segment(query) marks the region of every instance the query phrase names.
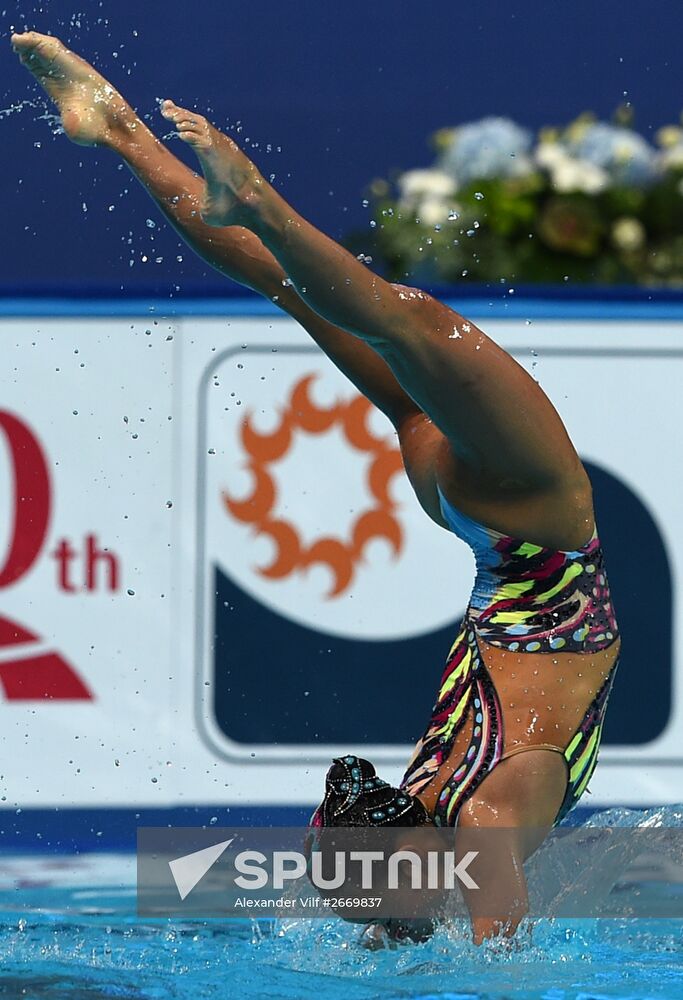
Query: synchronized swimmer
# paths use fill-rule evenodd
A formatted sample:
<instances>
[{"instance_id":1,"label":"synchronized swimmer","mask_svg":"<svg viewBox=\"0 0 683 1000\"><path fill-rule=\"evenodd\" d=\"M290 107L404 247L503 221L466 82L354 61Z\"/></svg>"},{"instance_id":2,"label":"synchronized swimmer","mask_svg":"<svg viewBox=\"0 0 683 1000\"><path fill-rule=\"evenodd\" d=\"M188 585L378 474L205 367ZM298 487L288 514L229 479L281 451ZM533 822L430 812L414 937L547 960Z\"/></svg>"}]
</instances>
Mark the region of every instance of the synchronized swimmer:
<instances>
[{"instance_id":1,"label":"synchronized swimmer","mask_svg":"<svg viewBox=\"0 0 683 1000\"><path fill-rule=\"evenodd\" d=\"M499 827L517 831L506 872L490 872L509 888L505 920L471 913L475 941L500 932L513 933L526 908L522 863L583 795L597 762L604 716L617 665L620 641L595 522L590 481L556 410L531 376L471 322L422 291L386 282L295 212L238 146L198 114L165 100L161 112L198 156L203 179L182 164L154 136L117 91L96 70L52 37L29 32L11 37L16 53L57 105L66 134L78 144L108 147L124 160L186 242L210 265L277 303L303 326L337 367L390 419L397 433L406 472L423 510L434 522L467 543L476 555L477 572L468 610L447 659L431 718L397 789L379 780L370 763L352 755L337 759L328 773L324 800L313 815L312 825Z\"/></svg>"}]
</instances>

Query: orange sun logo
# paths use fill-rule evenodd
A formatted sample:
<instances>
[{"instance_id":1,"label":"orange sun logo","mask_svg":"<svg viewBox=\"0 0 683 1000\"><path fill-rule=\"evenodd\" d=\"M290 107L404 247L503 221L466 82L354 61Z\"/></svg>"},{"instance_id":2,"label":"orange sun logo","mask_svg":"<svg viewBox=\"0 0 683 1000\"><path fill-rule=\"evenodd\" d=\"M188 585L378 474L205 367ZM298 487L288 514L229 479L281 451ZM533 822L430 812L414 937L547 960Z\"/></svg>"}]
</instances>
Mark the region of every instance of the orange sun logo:
<instances>
[{"instance_id":1,"label":"orange sun logo","mask_svg":"<svg viewBox=\"0 0 683 1000\"><path fill-rule=\"evenodd\" d=\"M283 579L296 572L304 572L314 564L324 564L332 570L335 582L327 597L337 598L350 587L357 566L362 559L367 542L376 538L384 538L390 543L395 558L401 553L403 539L402 529L395 515L396 505L389 496L389 482L403 467L400 452L384 440L374 437L365 426L373 405L361 395L326 409L318 408L309 398L309 388L315 377L307 374L294 387L278 428L270 434L259 434L252 426L249 413L241 425L241 441L248 458L246 465L256 480L252 494L244 500L235 500L224 490L222 496L223 505L235 519L254 528L257 536L264 535L272 539L277 548L276 556L270 565L256 568L259 575L274 580ZM349 540L322 536L310 545L304 545L294 525L287 520L273 516L278 493L272 467L286 456L297 432L313 435L325 434L335 427L341 427L349 446L372 457L367 476L367 483L374 505L361 514L352 525Z\"/></svg>"}]
</instances>

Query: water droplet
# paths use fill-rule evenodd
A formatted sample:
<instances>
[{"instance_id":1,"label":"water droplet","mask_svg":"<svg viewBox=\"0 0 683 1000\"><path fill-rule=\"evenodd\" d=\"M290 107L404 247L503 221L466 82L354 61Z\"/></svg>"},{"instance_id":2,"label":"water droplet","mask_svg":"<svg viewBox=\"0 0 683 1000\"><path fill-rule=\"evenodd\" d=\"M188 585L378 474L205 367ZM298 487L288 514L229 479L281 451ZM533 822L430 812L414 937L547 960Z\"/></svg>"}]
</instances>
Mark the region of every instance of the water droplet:
<instances>
[{"instance_id":1,"label":"water droplet","mask_svg":"<svg viewBox=\"0 0 683 1000\"><path fill-rule=\"evenodd\" d=\"M135 591L132 589L128 589L126 593L130 596L135 596Z\"/></svg>"},{"instance_id":2,"label":"water droplet","mask_svg":"<svg viewBox=\"0 0 683 1000\"><path fill-rule=\"evenodd\" d=\"M475 192L474 196L476 200L480 201L484 199L484 194L481 192Z\"/></svg>"},{"instance_id":3,"label":"water droplet","mask_svg":"<svg viewBox=\"0 0 683 1000\"><path fill-rule=\"evenodd\" d=\"M208 454L211 455L215 455L216 453L215 449L213 448L209 448L208 450Z\"/></svg>"},{"instance_id":4,"label":"water droplet","mask_svg":"<svg viewBox=\"0 0 683 1000\"><path fill-rule=\"evenodd\" d=\"M147 219L146 220L146 224L147 228L154 229L156 228L156 222L149 218Z\"/></svg>"}]
</instances>

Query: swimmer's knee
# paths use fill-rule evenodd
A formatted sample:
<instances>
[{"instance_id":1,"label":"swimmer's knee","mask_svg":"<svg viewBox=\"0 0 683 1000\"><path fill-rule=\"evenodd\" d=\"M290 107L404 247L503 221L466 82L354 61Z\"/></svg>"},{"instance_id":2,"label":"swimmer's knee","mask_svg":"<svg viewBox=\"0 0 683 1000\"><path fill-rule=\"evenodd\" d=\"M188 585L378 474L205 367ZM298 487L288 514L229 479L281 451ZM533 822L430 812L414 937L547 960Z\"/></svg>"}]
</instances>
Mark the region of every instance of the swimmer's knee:
<instances>
[{"instance_id":1,"label":"swimmer's knee","mask_svg":"<svg viewBox=\"0 0 683 1000\"><path fill-rule=\"evenodd\" d=\"M565 796L568 778L567 764L563 754L551 749L531 749L502 760L484 780L474 794L463 804L458 817L458 824L473 826L552 827Z\"/></svg>"},{"instance_id":2,"label":"swimmer's knee","mask_svg":"<svg viewBox=\"0 0 683 1000\"><path fill-rule=\"evenodd\" d=\"M415 332L423 328L425 333L433 333L438 327L444 312L448 307L421 289L392 282L391 287L394 293L396 302L404 316L410 316L411 322L404 327L399 324L397 328L397 334L402 329L409 332L414 336Z\"/></svg>"}]
</instances>

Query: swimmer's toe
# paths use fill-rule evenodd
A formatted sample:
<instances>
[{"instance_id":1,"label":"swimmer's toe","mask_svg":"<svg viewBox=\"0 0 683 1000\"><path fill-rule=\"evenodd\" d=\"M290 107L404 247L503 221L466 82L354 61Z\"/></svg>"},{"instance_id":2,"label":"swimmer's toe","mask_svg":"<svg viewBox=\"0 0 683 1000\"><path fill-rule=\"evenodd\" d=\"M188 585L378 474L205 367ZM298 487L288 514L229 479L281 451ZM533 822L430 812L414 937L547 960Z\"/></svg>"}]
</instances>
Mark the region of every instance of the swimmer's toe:
<instances>
[{"instance_id":1,"label":"swimmer's toe","mask_svg":"<svg viewBox=\"0 0 683 1000\"><path fill-rule=\"evenodd\" d=\"M13 33L10 38L11 45L15 51L20 53L33 48L43 37L32 31L18 33Z\"/></svg>"},{"instance_id":2,"label":"swimmer's toe","mask_svg":"<svg viewBox=\"0 0 683 1000\"><path fill-rule=\"evenodd\" d=\"M167 99L161 103L161 113L168 120L174 124L179 138L192 145L200 147L208 147L211 143L211 127L206 119L198 113L178 106L172 101Z\"/></svg>"}]
</instances>

